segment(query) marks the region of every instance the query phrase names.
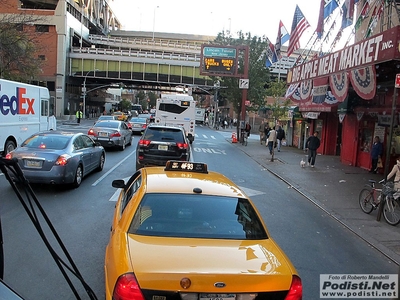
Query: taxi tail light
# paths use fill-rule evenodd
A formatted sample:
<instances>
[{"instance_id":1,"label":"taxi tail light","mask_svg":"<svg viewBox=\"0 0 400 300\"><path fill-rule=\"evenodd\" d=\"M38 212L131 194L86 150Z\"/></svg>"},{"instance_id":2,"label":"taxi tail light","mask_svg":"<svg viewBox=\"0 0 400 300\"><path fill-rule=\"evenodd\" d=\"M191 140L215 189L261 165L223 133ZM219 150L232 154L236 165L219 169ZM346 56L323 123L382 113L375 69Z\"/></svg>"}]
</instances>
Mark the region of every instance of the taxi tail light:
<instances>
[{"instance_id":1,"label":"taxi tail light","mask_svg":"<svg viewBox=\"0 0 400 300\"><path fill-rule=\"evenodd\" d=\"M120 132L116 131L118 132L115 132L111 134L110 133L110 137L121 137L121 136Z\"/></svg>"},{"instance_id":2,"label":"taxi tail light","mask_svg":"<svg viewBox=\"0 0 400 300\"><path fill-rule=\"evenodd\" d=\"M152 142L149 140L141 140L143 139L139 140L139 145L142 146L146 147L150 145L149 144Z\"/></svg>"},{"instance_id":3,"label":"taxi tail light","mask_svg":"<svg viewBox=\"0 0 400 300\"><path fill-rule=\"evenodd\" d=\"M113 293L113 300L126 300L130 299L141 300L145 300L135 276L133 273L128 273L121 275L118 279L115 285Z\"/></svg>"},{"instance_id":4,"label":"taxi tail light","mask_svg":"<svg viewBox=\"0 0 400 300\"><path fill-rule=\"evenodd\" d=\"M178 143L176 144L179 149L188 149L188 144L186 143Z\"/></svg>"},{"instance_id":5,"label":"taxi tail light","mask_svg":"<svg viewBox=\"0 0 400 300\"><path fill-rule=\"evenodd\" d=\"M96 136L96 134L93 129L91 129L88 131L88 135Z\"/></svg>"},{"instance_id":6,"label":"taxi tail light","mask_svg":"<svg viewBox=\"0 0 400 300\"><path fill-rule=\"evenodd\" d=\"M67 164L68 162L71 157L71 156L67 154L62 154L64 155L60 155L57 160L56 159L55 165L62 166L68 165Z\"/></svg>"},{"instance_id":7,"label":"taxi tail light","mask_svg":"<svg viewBox=\"0 0 400 300\"><path fill-rule=\"evenodd\" d=\"M285 300L302 300L302 283L300 277L293 275L292 280L291 286L289 290L287 296L286 294Z\"/></svg>"}]
</instances>

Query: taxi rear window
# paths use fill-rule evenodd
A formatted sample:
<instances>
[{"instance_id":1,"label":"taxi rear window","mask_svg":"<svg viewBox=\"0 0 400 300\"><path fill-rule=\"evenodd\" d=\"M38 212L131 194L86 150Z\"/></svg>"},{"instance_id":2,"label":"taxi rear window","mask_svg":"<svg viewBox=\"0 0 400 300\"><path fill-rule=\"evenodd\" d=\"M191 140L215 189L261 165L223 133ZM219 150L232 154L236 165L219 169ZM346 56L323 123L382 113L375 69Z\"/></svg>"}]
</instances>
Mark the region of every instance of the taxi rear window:
<instances>
[{"instance_id":1,"label":"taxi rear window","mask_svg":"<svg viewBox=\"0 0 400 300\"><path fill-rule=\"evenodd\" d=\"M144 196L130 226L129 233L134 234L152 236L198 238L237 239L245 240L264 239L268 238L262 223L251 204L247 199L217 196L177 194L164 194L152 193Z\"/></svg>"}]
</instances>

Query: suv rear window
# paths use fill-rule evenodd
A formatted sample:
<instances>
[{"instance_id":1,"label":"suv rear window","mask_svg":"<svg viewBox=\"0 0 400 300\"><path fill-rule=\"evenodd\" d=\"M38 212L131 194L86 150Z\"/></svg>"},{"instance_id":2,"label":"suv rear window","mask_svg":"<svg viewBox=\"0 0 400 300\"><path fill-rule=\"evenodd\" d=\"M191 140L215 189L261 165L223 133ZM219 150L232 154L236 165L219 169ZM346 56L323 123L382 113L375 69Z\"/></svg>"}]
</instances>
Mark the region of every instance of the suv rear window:
<instances>
[{"instance_id":1,"label":"suv rear window","mask_svg":"<svg viewBox=\"0 0 400 300\"><path fill-rule=\"evenodd\" d=\"M158 141L173 141L179 143L185 142L184 141L183 131L178 128L166 128L152 127L148 127L144 134L144 135L143 139L147 140Z\"/></svg>"}]
</instances>

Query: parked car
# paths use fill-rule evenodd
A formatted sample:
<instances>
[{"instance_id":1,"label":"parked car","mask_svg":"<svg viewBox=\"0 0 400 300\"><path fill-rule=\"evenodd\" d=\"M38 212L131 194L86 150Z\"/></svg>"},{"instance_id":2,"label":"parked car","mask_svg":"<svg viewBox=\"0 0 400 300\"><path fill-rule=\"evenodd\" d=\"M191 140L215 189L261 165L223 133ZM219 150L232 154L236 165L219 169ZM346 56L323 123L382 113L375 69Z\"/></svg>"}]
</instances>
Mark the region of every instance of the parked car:
<instances>
[{"instance_id":1,"label":"parked car","mask_svg":"<svg viewBox=\"0 0 400 300\"><path fill-rule=\"evenodd\" d=\"M113 181L112 186L121 189L114 213L110 236L105 255L105 299L187 299L191 300L214 299L237 299L246 300L281 299L302 300L302 282L295 268L288 257L270 235L265 224L251 199L234 183L222 174L208 170L207 165L199 163L169 161L166 166L143 168L130 177L125 184L123 179Z\"/></svg>"},{"instance_id":2,"label":"parked car","mask_svg":"<svg viewBox=\"0 0 400 300\"><path fill-rule=\"evenodd\" d=\"M168 160L190 161L190 145L183 128L179 127L151 124L146 129L143 134L137 145L136 154L136 168L137 170L144 166L164 166Z\"/></svg>"},{"instance_id":3,"label":"parked car","mask_svg":"<svg viewBox=\"0 0 400 300\"><path fill-rule=\"evenodd\" d=\"M97 144L87 134L69 132L55 131L43 131L35 134L31 136L22 143L20 147L7 154L6 158L11 159L18 159L19 166L30 183L59 184L70 184L74 187L79 187L84 177L94 171L100 171L103 169L106 157L105 150L101 145Z\"/></svg>"},{"instance_id":4,"label":"parked car","mask_svg":"<svg viewBox=\"0 0 400 300\"><path fill-rule=\"evenodd\" d=\"M125 122L116 120L107 120L98 122L89 129L88 134L92 137L94 141L99 142L103 147L107 148L118 147L122 152L127 145L131 145L133 137L132 136L132 131L130 130Z\"/></svg>"},{"instance_id":5,"label":"parked car","mask_svg":"<svg viewBox=\"0 0 400 300\"><path fill-rule=\"evenodd\" d=\"M142 134L146 128L148 124L148 123L146 119L147 118L133 117L128 121L131 125L132 133L137 133Z\"/></svg>"}]
</instances>

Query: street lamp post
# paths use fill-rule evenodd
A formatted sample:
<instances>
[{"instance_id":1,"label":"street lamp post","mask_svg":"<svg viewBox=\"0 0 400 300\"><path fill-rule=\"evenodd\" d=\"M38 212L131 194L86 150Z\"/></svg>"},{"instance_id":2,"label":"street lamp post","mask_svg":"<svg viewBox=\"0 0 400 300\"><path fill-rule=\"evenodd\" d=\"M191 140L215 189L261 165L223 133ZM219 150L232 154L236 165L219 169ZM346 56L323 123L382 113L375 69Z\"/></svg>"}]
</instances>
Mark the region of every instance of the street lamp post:
<instances>
[{"instance_id":1,"label":"street lamp post","mask_svg":"<svg viewBox=\"0 0 400 300\"><path fill-rule=\"evenodd\" d=\"M160 7L158 6L157 5L154 9L153 20L153 32L152 39L154 42L155 32L155 21L156 13L156 9Z\"/></svg>"},{"instance_id":2,"label":"street lamp post","mask_svg":"<svg viewBox=\"0 0 400 300\"><path fill-rule=\"evenodd\" d=\"M86 118L85 109L86 111L85 105L86 107L86 96L87 92L86 87L86 81L87 77L90 72L95 72L100 70L96 69L94 70L92 70L88 71L84 77L83 85L82 90L83 96L83 100L82 117L85 118Z\"/></svg>"}]
</instances>

